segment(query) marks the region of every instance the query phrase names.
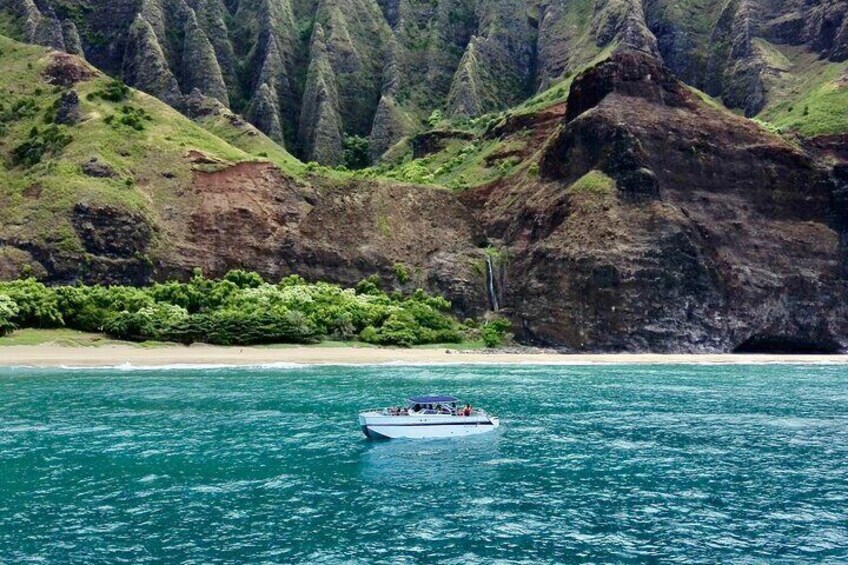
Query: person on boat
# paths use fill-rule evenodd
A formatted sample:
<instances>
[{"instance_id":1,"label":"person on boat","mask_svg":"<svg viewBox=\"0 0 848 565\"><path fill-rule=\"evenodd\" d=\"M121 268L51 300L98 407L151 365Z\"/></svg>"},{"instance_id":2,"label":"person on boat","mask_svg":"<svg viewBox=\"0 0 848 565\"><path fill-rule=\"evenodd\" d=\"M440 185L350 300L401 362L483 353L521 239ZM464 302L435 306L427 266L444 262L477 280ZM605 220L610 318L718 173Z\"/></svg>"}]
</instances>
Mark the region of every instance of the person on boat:
<instances>
[{"instance_id":1,"label":"person on boat","mask_svg":"<svg viewBox=\"0 0 848 565\"><path fill-rule=\"evenodd\" d=\"M463 416L470 416L472 412L472 408L470 404L466 404L462 412Z\"/></svg>"}]
</instances>

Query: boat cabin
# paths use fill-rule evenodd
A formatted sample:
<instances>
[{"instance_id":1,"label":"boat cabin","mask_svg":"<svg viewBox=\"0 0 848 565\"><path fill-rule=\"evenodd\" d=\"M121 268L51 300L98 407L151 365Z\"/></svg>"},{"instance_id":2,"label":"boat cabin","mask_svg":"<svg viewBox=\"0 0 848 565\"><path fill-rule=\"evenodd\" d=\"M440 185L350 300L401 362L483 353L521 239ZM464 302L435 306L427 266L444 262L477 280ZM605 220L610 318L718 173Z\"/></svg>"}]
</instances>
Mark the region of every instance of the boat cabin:
<instances>
[{"instance_id":1,"label":"boat cabin","mask_svg":"<svg viewBox=\"0 0 848 565\"><path fill-rule=\"evenodd\" d=\"M390 415L404 416L413 414L418 415L470 415L471 411L469 406L468 408L462 406L458 398L451 396L440 396L430 395L428 396L417 396L408 398L407 403L405 407L393 407L388 410Z\"/></svg>"},{"instance_id":2,"label":"boat cabin","mask_svg":"<svg viewBox=\"0 0 848 565\"><path fill-rule=\"evenodd\" d=\"M455 415L457 411L457 404L459 401L456 397L450 396L441 396L430 395L426 396L418 396L407 398L407 408L409 412L421 414L446 414Z\"/></svg>"}]
</instances>

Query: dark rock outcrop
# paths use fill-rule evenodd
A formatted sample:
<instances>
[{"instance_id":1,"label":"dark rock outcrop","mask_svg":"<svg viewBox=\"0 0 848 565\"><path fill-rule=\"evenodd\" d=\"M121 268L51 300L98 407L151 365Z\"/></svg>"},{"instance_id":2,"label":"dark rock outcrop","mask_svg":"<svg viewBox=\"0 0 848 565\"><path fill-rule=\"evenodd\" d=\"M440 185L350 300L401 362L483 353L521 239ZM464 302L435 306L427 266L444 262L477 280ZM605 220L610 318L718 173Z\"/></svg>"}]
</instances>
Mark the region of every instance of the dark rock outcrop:
<instances>
[{"instance_id":1,"label":"dark rock outcrop","mask_svg":"<svg viewBox=\"0 0 848 565\"><path fill-rule=\"evenodd\" d=\"M642 54L623 53L576 78L565 124L543 153L538 180L505 183L489 191L484 208L488 235L500 237L510 256L504 300L521 336L528 341L580 350L724 351L779 348L826 351L845 346L848 336L846 321L845 224L839 220L836 185L829 170L800 149L730 113L706 105L675 81L659 62ZM609 177L608 186L584 180Z\"/></svg>"},{"instance_id":2,"label":"dark rock outcrop","mask_svg":"<svg viewBox=\"0 0 848 565\"><path fill-rule=\"evenodd\" d=\"M56 124L71 125L76 125L82 118L82 112L79 97L76 91L71 90L62 93L60 97L54 120Z\"/></svg>"},{"instance_id":3,"label":"dark rock outcrop","mask_svg":"<svg viewBox=\"0 0 848 565\"><path fill-rule=\"evenodd\" d=\"M87 252L93 255L102 256L118 259L129 259L146 251L150 245L153 231L145 219L140 216L112 206L97 206L79 202L74 208L72 222Z\"/></svg>"},{"instance_id":4,"label":"dark rock outcrop","mask_svg":"<svg viewBox=\"0 0 848 565\"><path fill-rule=\"evenodd\" d=\"M97 158L93 158L82 164L81 167L83 174L95 178L113 178L117 177L117 173L109 165L99 162Z\"/></svg>"},{"instance_id":5,"label":"dark rock outcrop","mask_svg":"<svg viewBox=\"0 0 848 565\"><path fill-rule=\"evenodd\" d=\"M50 60L44 71L44 77L49 84L62 87L71 87L78 83L94 77L96 73L83 62L76 57L61 53L56 53L51 56Z\"/></svg>"},{"instance_id":6,"label":"dark rock outcrop","mask_svg":"<svg viewBox=\"0 0 848 565\"><path fill-rule=\"evenodd\" d=\"M462 140L469 142L473 140L473 135L468 132L460 130L432 130L412 137L409 142L414 158L421 158L433 153L443 150L446 144L452 140Z\"/></svg>"},{"instance_id":7,"label":"dark rock outcrop","mask_svg":"<svg viewBox=\"0 0 848 565\"><path fill-rule=\"evenodd\" d=\"M624 52L616 55L613 59L602 62L578 79L572 86L568 100L565 121L570 122L580 115L597 106L604 98L614 93L627 97L641 98L664 106L683 107L691 102L691 95L670 71L655 59L636 52Z\"/></svg>"}]
</instances>

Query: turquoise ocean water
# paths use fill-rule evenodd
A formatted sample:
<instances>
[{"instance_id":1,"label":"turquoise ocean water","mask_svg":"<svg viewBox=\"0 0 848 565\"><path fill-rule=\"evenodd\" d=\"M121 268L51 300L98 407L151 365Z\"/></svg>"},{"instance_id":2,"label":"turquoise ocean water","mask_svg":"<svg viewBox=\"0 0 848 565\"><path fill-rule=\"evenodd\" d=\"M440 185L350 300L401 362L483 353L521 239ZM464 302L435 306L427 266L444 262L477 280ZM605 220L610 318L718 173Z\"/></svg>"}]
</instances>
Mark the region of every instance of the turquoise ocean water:
<instances>
[{"instance_id":1,"label":"turquoise ocean water","mask_svg":"<svg viewBox=\"0 0 848 565\"><path fill-rule=\"evenodd\" d=\"M848 368L839 366L495 367L490 365L135 370L117 369L79 370L0 369L0 563L770 563L848 563ZM358 409L395 403L409 393L453 393L500 414L503 426L495 433L466 439L374 442L364 439L355 422Z\"/></svg>"}]
</instances>

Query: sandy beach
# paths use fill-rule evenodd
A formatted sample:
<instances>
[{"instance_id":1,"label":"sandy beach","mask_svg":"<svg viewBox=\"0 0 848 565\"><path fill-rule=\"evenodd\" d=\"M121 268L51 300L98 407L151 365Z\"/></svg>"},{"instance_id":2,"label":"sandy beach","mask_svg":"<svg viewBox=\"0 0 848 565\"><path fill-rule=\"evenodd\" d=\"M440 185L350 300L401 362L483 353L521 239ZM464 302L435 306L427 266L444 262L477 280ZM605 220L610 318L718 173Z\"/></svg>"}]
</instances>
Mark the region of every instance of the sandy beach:
<instances>
[{"instance_id":1,"label":"sandy beach","mask_svg":"<svg viewBox=\"0 0 848 565\"><path fill-rule=\"evenodd\" d=\"M150 347L145 348L128 345L112 345L97 347L76 347L51 344L0 347L0 366L71 367L96 367L126 365L145 367L180 365L226 365L243 366L277 364L460 364L530 364L553 365L606 364L747 364L780 363L799 364L822 363L848 364L848 355L746 355L708 354L589 354L523 353L472 351L465 352L440 349L406 349L339 347L295 347L277 348L255 347L219 347L203 345Z\"/></svg>"}]
</instances>

